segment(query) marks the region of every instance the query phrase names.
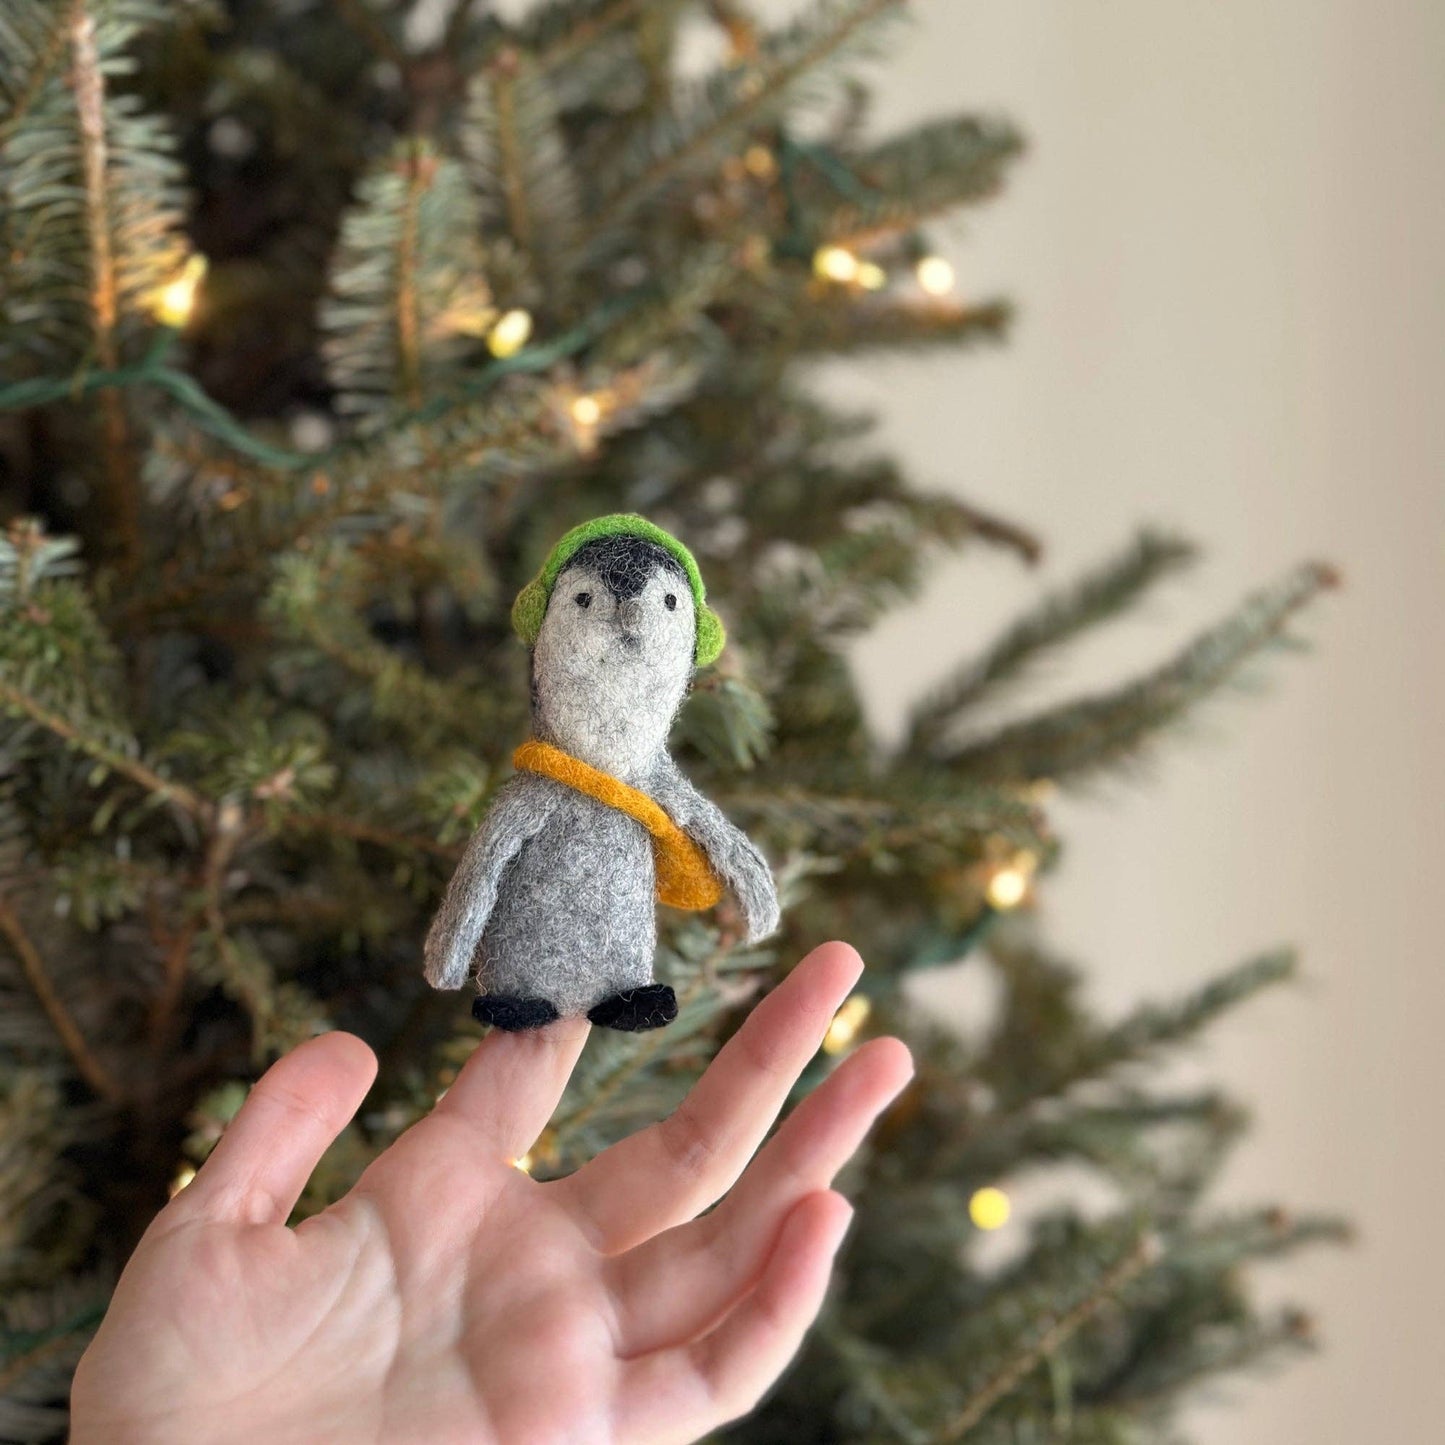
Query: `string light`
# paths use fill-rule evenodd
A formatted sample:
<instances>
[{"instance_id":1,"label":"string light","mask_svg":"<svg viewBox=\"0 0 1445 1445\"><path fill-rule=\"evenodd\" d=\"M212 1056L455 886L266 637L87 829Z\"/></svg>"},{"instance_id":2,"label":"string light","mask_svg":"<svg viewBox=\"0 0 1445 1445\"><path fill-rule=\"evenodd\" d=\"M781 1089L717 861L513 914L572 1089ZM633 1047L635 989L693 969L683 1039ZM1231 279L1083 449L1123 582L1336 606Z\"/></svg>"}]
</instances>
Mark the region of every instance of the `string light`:
<instances>
[{"instance_id":1,"label":"string light","mask_svg":"<svg viewBox=\"0 0 1445 1445\"><path fill-rule=\"evenodd\" d=\"M930 255L919 259L915 269L915 274L921 288L930 296L941 297L953 291L956 281L955 269L945 258L935 255Z\"/></svg>"},{"instance_id":2,"label":"string light","mask_svg":"<svg viewBox=\"0 0 1445 1445\"><path fill-rule=\"evenodd\" d=\"M841 1005L830 1024L822 1043L823 1051L831 1055L839 1054L848 1048L871 1013L871 1003L868 998L860 994L853 994Z\"/></svg>"},{"instance_id":3,"label":"string light","mask_svg":"<svg viewBox=\"0 0 1445 1445\"><path fill-rule=\"evenodd\" d=\"M984 888L988 904L1001 911L1008 911L1018 906L1027 896L1031 880L1038 865L1038 856L1026 850L1015 855L1013 859L993 872Z\"/></svg>"},{"instance_id":4,"label":"string light","mask_svg":"<svg viewBox=\"0 0 1445 1445\"><path fill-rule=\"evenodd\" d=\"M864 261L859 264L857 271L857 281L862 288L868 290L880 290L887 284L887 273L882 266L870 261Z\"/></svg>"},{"instance_id":5,"label":"string light","mask_svg":"<svg viewBox=\"0 0 1445 1445\"><path fill-rule=\"evenodd\" d=\"M1028 879L1021 869L1011 866L999 869L989 880L986 890L988 901L995 908L1005 912L1014 908L1025 898L1028 887Z\"/></svg>"},{"instance_id":6,"label":"string light","mask_svg":"<svg viewBox=\"0 0 1445 1445\"><path fill-rule=\"evenodd\" d=\"M491 354L500 359L513 356L524 347L532 335L534 319L526 309L516 308L504 313L496 322L489 333L487 343Z\"/></svg>"},{"instance_id":7,"label":"string light","mask_svg":"<svg viewBox=\"0 0 1445 1445\"><path fill-rule=\"evenodd\" d=\"M579 427L588 428L595 427L601 419L603 412L602 404L596 396L588 394L582 394L573 399L569 408L572 419Z\"/></svg>"},{"instance_id":8,"label":"string light","mask_svg":"<svg viewBox=\"0 0 1445 1445\"><path fill-rule=\"evenodd\" d=\"M968 1202L968 1211L971 1222L980 1230L989 1231L997 1230L1005 1225L1011 1216L1012 1208L1010 1199L1000 1188L987 1186L974 1191Z\"/></svg>"},{"instance_id":9,"label":"string light","mask_svg":"<svg viewBox=\"0 0 1445 1445\"><path fill-rule=\"evenodd\" d=\"M152 313L162 325L175 329L183 329L193 313L199 285L209 267L205 255L195 253L188 258L178 275L157 290Z\"/></svg>"},{"instance_id":10,"label":"string light","mask_svg":"<svg viewBox=\"0 0 1445 1445\"><path fill-rule=\"evenodd\" d=\"M857 279L860 263L858 257L846 248L834 245L820 247L814 254L813 267L815 274L821 278L840 283L847 283Z\"/></svg>"},{"instance_id":11,"label":"string light","mask_svg":"<svg viewBox=\"0 0 1445 1445\"><path fill-rule=\"evenodd\" d=\"M195 1179L197 1171L194 1167L188 1164L181 1167L170 1184L168 1191L169 1197L173 1199Z\"/></svg>"}]
</instances>

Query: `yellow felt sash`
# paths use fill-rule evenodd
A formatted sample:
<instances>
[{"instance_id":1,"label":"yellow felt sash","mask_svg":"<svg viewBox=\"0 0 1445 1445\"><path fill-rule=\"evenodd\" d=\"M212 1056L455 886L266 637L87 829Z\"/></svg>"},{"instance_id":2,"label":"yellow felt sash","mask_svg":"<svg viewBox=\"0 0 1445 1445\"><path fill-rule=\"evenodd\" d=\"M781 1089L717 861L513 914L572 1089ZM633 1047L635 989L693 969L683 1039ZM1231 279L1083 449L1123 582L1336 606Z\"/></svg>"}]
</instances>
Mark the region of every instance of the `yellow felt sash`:
<instances>
[{"instance_id":1,"label":"yellow felt sash","mask_svg":"<svg viewBox=\"0 0 1445 1445\"><path fill-rule=\"evenodd\" d=\"M724 891L701 849L650 796L548 743L532 740L518 747L513 756L514 767L551 778L620 811L641 824L650 835L655 865L657 899L671 907L693 911L708 909L719 902Z\"/></svg>"}]
</instances>

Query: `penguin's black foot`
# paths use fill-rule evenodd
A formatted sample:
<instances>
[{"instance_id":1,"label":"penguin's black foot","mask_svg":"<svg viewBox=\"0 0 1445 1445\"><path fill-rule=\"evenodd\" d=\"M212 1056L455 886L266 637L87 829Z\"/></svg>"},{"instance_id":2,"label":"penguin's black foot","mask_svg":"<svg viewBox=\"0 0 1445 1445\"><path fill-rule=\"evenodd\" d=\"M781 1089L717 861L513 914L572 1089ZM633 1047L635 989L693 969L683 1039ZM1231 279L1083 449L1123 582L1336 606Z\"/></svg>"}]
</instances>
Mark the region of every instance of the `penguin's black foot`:
<instances>
[{"instance_id":1,"label":"penguin's black foot","mask_svg":"<svg viewBox=\"0 0 1445 1445\"><path fill-rule=\"evenodd\" d=\"M644 1031L663 1027L676 1019L678 1011L674 990L668 985L652 984L612 995L595 1005L586 1016L595 1025L628 1032Z\"/></svg>"},{"instance_id":2,"label":"penguin's black foot","mask_svg":"<svg viewBox=\"0 0 1445 1445\"><path fill-rule=\"evenodd\" d=\"M540 1028L557 1020L560 1014L550 1001L539 997L519 997L495 994L481 994L472 1003L472 1015L480 1022L507 1031L522 1031Z\"/></svg>"}]
</instances>

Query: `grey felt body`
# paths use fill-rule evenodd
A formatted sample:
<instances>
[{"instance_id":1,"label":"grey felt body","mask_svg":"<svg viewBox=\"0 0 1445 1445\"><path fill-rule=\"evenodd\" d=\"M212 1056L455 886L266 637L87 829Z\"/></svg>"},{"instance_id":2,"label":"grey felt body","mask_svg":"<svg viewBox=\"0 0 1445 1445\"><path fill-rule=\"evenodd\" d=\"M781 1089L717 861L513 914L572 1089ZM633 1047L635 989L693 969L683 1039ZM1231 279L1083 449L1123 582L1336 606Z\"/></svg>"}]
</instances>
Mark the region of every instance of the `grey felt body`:
<instances>
[{"instance_id":1,"label":"grey felt body","mask_svg":"<svg viewBox=\"0 0 1445 1445\"><path fill-rule=\"evenodd\" d=\"M459 988L473 969L482 993L549 1000L561 1015L584 1014L601 1000L651 982L656 942L654 861L650 836L636 820L562 783L523 772L503 786L464 855L426 940L425 967L427 980L439 988ZM752 940L776 929L779 911L771 874L761 852L686 778L666 750L666 737L691 675L695 625L692 598L676 570L664 562L619 584L605 557L594 567L581 555L557 580L534 652L533 713L536 736L651 795L702 848L715 872L739 902Z\"/></svg>"}]
</instances>

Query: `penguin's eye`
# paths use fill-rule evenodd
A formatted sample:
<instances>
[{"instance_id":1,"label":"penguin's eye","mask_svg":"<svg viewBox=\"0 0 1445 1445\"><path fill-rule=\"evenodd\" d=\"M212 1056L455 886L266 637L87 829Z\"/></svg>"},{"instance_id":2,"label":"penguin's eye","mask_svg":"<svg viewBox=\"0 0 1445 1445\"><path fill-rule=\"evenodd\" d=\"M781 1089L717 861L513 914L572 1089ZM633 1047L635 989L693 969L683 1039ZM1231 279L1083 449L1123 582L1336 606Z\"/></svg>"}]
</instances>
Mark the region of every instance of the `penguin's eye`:
<instances>
[{"instance_id":1,"label":"penguin's eye","mask_svg":"<svg viewBox=\"0 0 1445 1445\"><path fill-rule=\"evenodd\" d=\"M576 605L584 609L589 607L592 599L591 594L586 591L581 591L575 595L574 601Z\"/></svg>"},{"instance_id":2,"label":"penguin's eye","mask_svg":"<svg viewBox=\"0 0 1445 1445\"><path fill-rule=\"evenodd\" d=\"M678 600L676 595L672 593L667 593L664 598L664 604L668 611L672 611L676 610Z\"/></svg>"}]
</instances>

